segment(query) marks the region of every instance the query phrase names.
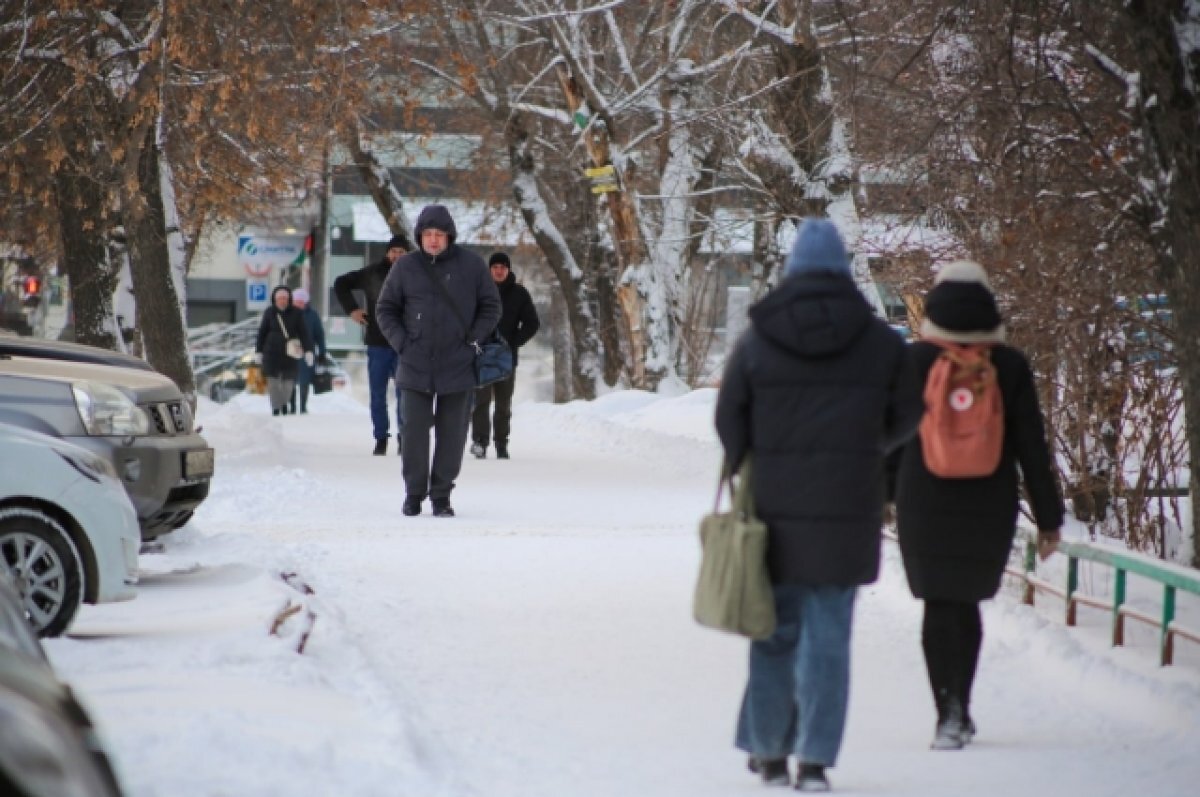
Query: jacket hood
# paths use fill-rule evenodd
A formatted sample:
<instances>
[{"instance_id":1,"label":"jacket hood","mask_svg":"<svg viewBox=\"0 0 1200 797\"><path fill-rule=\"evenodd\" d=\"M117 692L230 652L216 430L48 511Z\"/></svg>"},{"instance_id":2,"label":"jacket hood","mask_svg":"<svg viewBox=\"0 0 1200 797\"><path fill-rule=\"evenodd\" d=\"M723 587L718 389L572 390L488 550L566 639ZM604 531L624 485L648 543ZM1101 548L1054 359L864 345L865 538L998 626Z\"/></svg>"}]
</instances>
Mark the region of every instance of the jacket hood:
<instances>
[{"instance_id":1,"label":"jacket hood","mask_svg":"<svg viewBox=\"0 0 1200 797\"><path fill-rule=\"evenodd\" d=\"M828 356L843 351L853 343L869 324L873 316L870 306L849 277L825 273L811 273L789 277L749 310L753 328L767 340L795 354L806 357Z\"/></svg>"},{"instance_id":2,"label":"jacket hood","mask_svg":"<svg viewBox=\"0 0 1200 797\"><path fill-rule=\"evenodd\" d=\"M424 207L420 213L414 231L419 247L422 232L427 229L435 229L445 232L448 236L450 245L455 244L457 236L457 229L449 210L443 205L434 204Z\"/></svg>"}]
</instances>

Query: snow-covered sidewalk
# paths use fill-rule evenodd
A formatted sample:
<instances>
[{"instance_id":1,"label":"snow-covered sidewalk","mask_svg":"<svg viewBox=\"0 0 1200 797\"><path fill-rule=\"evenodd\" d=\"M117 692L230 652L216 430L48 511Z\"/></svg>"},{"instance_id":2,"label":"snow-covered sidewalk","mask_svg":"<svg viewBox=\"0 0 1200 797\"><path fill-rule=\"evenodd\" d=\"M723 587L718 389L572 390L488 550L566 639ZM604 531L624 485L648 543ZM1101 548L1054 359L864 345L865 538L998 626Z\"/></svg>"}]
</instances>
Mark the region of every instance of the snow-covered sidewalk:
<instances>
[{"instance_id":1,"label":"snow-covered sidewalk","mask_svg":"<svg viewBox=\"0 0 1200 797\"><path fill-rule=\"evenodd\" d=\"M711 431L712 390L674 398L620 392L590 403L517 405L510 461L467 459L454 497L457 519L403 518L399 457L371 457L367 411L347 394L316 397L309 416L271 418L262 397L241 397L224 406L204 402L199 417L219 457L213 493L190 526L165 539L164 553L142 556L143 579L137 601L83 609L71 636L47 644L55 665L94 709L132 797L206 795L486 795L498 797L701 797L762 792L730 741L745 670L745 643L698 628L689 617L697 559L696 520L711 506L719 451ZM899 795L1193 795L1200 780L1200 671L1193 663L1160 670L1147 650L1109 650L1097 639L1005 599L986 605L984 650L974 711L981 733L962 753L930 753L933 719L919 646L919 605L909 596L891 543L882 580L861 592L856 620L851 712L842 759L830 775L838 793ZM303 603L318 615L303 655L296 654L304 611L269 633L282 608ZM305 597L279 577L293 572L316 593Z\"/></svg>"}]
</instances>

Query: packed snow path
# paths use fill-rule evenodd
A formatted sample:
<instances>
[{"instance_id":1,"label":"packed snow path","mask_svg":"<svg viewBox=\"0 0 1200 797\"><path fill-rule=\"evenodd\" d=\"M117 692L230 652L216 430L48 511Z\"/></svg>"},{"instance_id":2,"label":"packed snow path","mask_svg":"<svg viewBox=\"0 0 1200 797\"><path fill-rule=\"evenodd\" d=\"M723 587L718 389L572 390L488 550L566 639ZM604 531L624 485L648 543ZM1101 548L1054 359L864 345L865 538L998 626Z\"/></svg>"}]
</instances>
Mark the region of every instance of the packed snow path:
<instances>
[{"instance_id":1,"label":"packed snow path","mask_svg":"<svg viewBox=\"0 0 1200 797\"><path fill-rule=\"evenodd\" d=\"M84 608L71 637L49 643L54 664L92 706L132 797L206 795L450 795L454 797L722 797L763 793L731 742L745 671L745 642L698 628L689 617L697 559L696 520L711 507L719 452L711 432L712 390L673 399L621 392L586 405L519 404L508 461L467 459L453 499L458 518L403 517L399 457L370 457L369 419L362 405L343 395L318 396L307 416L271 418L264 397L240 397L225 407L204 402L199 415L220 455L214 492L190 526L166 539L163 553L143 556L143 585L133 603ZM1101 639L1020 606L1009 596L985 606L985 640L974 709L980 735L965 752L929 752L934 720L919 645L920 605L909 597L893 545L887 543L883 578L860 593L854 638L851 710L842 758L829 775L837 793L874 795L1194 797L1200 775L1200 670L1194 664L1160 670L1147 650L1108 650ZM304 598L277 577L286 570L312 587L316 622L303 656L295 653L300 615L267 634L280 608Z\"/></svg>"}]
</instances>

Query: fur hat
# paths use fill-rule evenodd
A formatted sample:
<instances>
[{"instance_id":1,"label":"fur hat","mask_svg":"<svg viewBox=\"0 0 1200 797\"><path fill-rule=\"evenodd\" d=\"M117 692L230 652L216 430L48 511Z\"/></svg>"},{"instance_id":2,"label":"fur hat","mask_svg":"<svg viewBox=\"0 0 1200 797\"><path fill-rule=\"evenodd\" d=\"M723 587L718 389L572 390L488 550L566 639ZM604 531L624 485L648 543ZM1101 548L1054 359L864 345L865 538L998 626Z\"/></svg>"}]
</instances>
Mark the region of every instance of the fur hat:
<instances>
[{"instance_id":1,"label":"fur hat","mask_svg":"<svg viewBox=\"0 0 1200 797\"><path fill-rule=\"evenodd\" d=\"M489 267L497 263L502 264L507 268L511 270L511 261L508 255L502 251L497 251L490 256L488 262Z\"/></svg>"},{"instance_id":2,"label":"fur hat","mask_svg":"<svg viewBox=\"0 0 1200 797\"><path fill-rule=\"evenodd\" d=\"M784 265L784 276L789 277L798 274L821 272L850 276L850 260L843 241L835 225L827 219L810 217L804 219L797 233L792 248Z\"/></svg>"},{"instance_id":3,"label":"fur hat","mask_svg":"<svg viewBox=\"0 0 1200 797\"><path fill-rule=\"evenodd\" d=\"M952 262L942 267L935 277L934 285L925 298L925 315L920 330L921 336L961 343L1002 342L1005 338L1004 326L986 273L980 264L973 261L961 260Z\"/></svg>"}]
</instances>

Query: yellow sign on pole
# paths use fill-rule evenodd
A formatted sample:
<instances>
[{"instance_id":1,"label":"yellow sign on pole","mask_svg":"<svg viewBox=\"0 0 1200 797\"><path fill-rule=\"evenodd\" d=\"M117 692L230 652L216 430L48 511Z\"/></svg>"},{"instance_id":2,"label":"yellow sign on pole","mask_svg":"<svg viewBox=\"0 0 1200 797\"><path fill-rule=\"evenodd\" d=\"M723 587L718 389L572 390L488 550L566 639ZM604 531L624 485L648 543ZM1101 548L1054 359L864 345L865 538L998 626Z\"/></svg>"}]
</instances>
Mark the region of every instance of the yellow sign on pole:
<instances>
[{"instance_id":1,"label":"yellow sign on pole","mask_svg":"<svg viewBox=\"0 0 1200 797\"><path fill-rule=\"evenodd\" d=\"M603 182L601 183L594 183L591 188L591 192L594 194L600 194L619 191L619 186L614 182Z\"/></svg>"},{"instance_id":2,"label":"yellow sign on pole","mask_svg":"<svg viewBox=\"0 0 1200 797\"><path fill-rule=\"evenodd\" d=\"M615 180L615 169L613 165L609 164L604 166L589 168L585 169L585 175L593 180L604 179Z\"/></svg>"}]
</instances>

